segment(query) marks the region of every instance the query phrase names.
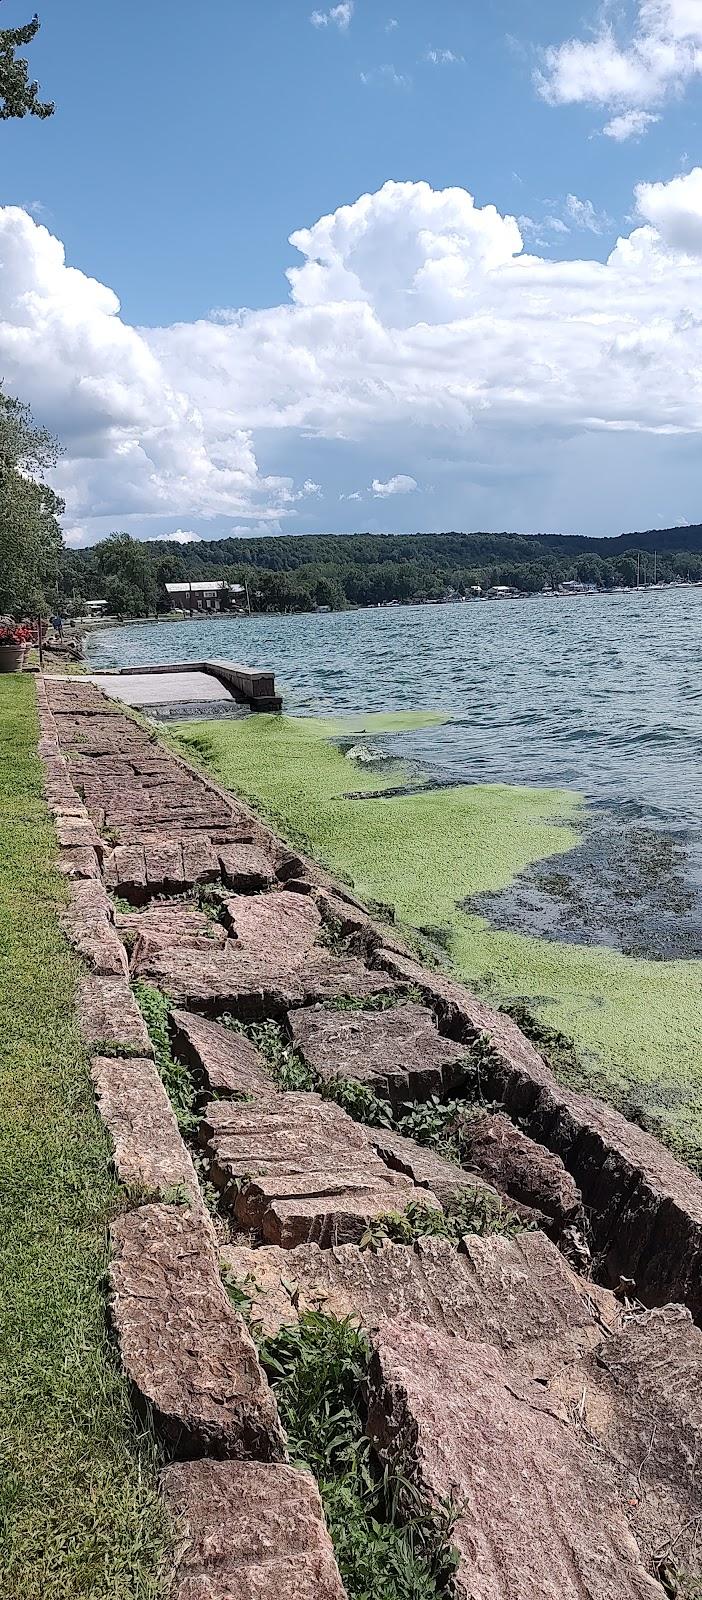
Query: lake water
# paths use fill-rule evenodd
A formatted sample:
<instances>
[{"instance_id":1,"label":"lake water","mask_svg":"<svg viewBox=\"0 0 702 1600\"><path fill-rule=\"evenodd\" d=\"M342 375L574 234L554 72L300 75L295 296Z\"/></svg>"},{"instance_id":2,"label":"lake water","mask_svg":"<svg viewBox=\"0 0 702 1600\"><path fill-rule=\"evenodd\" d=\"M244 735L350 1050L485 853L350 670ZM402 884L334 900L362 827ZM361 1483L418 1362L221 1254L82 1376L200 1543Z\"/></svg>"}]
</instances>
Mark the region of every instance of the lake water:
<instances>
[{"instance_id":1,"label":"lake water","mask_svg":"<svg viewBox=\"0 0 702 1600\"><path fill-rule=\"evenodd\" d=\"M576 792L585 797L581 835L576 845L537 861L529 854L529 809L501 792L466 797L466 812L453 811L444 793L421 795L422 836L416 829L417 805L388 797L369 801L367 840L354 801L336 811L342 867L379 899L392 899L406 919L439 934L464 976L493 998L517 999L575 1041L582 1080L664 1137L702 1169L702 845L702 589L682 589L556 600L541 599L289 617L240 618L102 630L90 639L90 664L103 666L223 656L273 668L288 713L316 716L437 709L446 713L445 724L387 736L371 727L340 740L349 767L347 793L358 793L368 758L378 761L385 780L407 785L408 776L384 765L389 757L402 756L419 787L498 784ZM490 867L503 805L513 806L516 859L532 862L508 884ZM331 841L322 804L310 837ZM561 818L569 808L556 792L551 817ZM293 772L290 802L295 826L297 768ZM375 843L389 839L387 871ZM394 873L399 837L406 838L398 876ZM475 818L477 837L464 826L467 814ZM273 808L285 815L285 795L280 793Z\"/></svg>"},{"instance_id":2,"label":"lake water","mask_svg":"<svg viewBox=\"0 0 702 1600\"><path fill-rule=\"evenodd\" d=\"M669 823L697 825L702 797L702 589L689 588L602 596L366 610L335 614L233 618L104 629L90 635L87 657L92 668L221 657L273 668L287 713L313 715L416 709L446 710L447 725L395 739L392 746L415 758L439 781L513 783L578 789L592 801L621 807L624 803Z\"/></svg>"}]
</instances>

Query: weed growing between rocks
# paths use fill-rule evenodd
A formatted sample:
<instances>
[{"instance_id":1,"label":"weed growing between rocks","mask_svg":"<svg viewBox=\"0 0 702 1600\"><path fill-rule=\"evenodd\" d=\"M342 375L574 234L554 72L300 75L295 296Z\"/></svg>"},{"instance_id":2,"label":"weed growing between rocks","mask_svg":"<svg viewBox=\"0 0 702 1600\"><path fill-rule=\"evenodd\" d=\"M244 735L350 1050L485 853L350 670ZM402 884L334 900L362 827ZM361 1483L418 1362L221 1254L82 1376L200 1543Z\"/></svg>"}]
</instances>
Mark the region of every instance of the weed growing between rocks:
<instances>
[{"instance_id":1,"label":"weed growing between rocks","mask_svg":"<svg viewBox=\"0 0 702 1600\"><path fill-rule=\"evenodd\" d=\"M410 1002L422 1003L422 991L415 986L410 985L396 992L380 993L360 997L346 996L336 996L325 1001L325 1009L340 1012L382 1012L400 1007Z\"/></svg>"},{"instance_id":2,"label":"weed growing between rocks","mask_svg":"<svg viewBox=\"0 0 702 1600\"><path fill-rule=\"evenodd\" d=\"M122 896L112 892L109 897L116 912L126 915L132 914L135 909L131 902Z\"/></svg>"},{"instance_id":3,"label":"weed growing between rocks","mask_svg":"<svg viewBox=\"0 0 702 1600\"><path fill-rule=\"evenodd\" d=\"M194 902L202 913L214 922L220 922L223 902L223 893L221 885L217 883L205 883L196 886L194 898Z\"/></svg>"},{"instance_id":4,"label":"weed growing between rocks","mask_svg":"<svg viewBox=\"0 0 702 1600\"><path fill-rule=\"evenodd\" d=\"M282 1090L290 1092L318 1090L318 1084L314 1074L301 1058L278 1022L270 1020L259 1023L245 1024L229 1013L224 1013L218 1019L221 1025L225 1026L247 1038L260 1052L264 1058L278 1087Z\"/></svg>"},{"instance_id":5,"label":"weed growing between rocks","mask_svg":"<svg viewBox=\"0 0 702 1600\"><path fill-rule=\"evenodd\" d=\"M317 1481L341 1573L350 1600L440 1600L448 1595L457 1560L450 1541L454 1519L450 1508L436 1512L417 1503L414 1517L401 1526L394 1514L400 1496L390 1475L379 1476L365 1430L366 1396L370 1351L366 1338L350 1319L342 1321L323 1313L306 1312L295 1326L285 1328L259 1345L260 1358L274 1390L293 1464L312 1471Z\"/></svg>"},{"instance_id":6,"label":"weed growing between rocks","mask_svg":"<svg viewBox=\"0 0 702 1600\"><path fill-rule=\"evenodd\" d=\"M170 1039L168 1002L159 989L138 979L133 985L133 992L144 1018L154 1050L155 1063L171 1103L180 1131L187 1143L196 1173L203 1200L214 1221L221 1224L220 1196L211 1181L208 1162L196 1139L201 1118L199 1113L197 1089L190 1068L173 1056ZM182 1203L190 1204L189 1196ZM208 1099L217 1098L210 1092Z\"/></svg>"},{"instance_id":7,"label":"weed growing between rocks","mask_svg":"<svg viewBox=\"0 0 702 1600\"><path fill-rule=\"evenodd\" d=\"M155 1062L171 1102L181 1133L187 1137L196 1134L199 1123L196 1108L196 1090L189 1068L173 1057L170 1040L168 1003L162 993L155 987L138 979L133 985L133 992L144 1018L154 1050Z\"/></svg>"},{"instance_id":8,"label":"weed growing between rocks","mask_svg":"<svg viewBox=\"0 0 702 1600\"><path fill-rule=\"evenodd\" d=\"M373 1220L360 1241L361 1248L378 1249L386 1239L399 1244L414 1244L419 1238L440 1237L456 1242L467 1235L516 1237L526 1231L534 1231L535 1225L527 1224L507 1206L497 1203L480 1190L463 1196L445 1211L420 1202L411 1201L403 1212L388 1213Z\"/></svg>"},{"instance_id":9,"label":"weed growing between rocks","mask_svg":"<svg viewBox=\"0 0 702 1600\"><path fill-rule=\"evenodd\" d=\"M489 1104L466 1099L453 1099L443 1102L435 1096L426 1101L407 1103L400 1108L400 1113L394 1120L393 1125L395 1130L421 1145L432 1149L445 1159L461 1164L463 1159L462 1136L462 1125L498 1108L496 1104Z\"/></svg>"},{"instance_id":10,"label":"weed growing between rocks","mask_svg":"<svg viewBox=\"0 0 702 1600\"><path fill-rule=\"evenodd\" d=\"M498 1107L470 1097L442 1102L436 1096L424 1102L406 1102L397 1111L369 1086L353 1078L320 1079L303 1060L279 1023L270 1020L262 1023L243 1024L230 1014L223 1014L219 1021L249 1039L265 1058L278 1087L287 1092L315 1092L341 1106L355 1120L368 1126L392 1129L435 1151L446 1159L462 1164L461 1124ZM472 1093L479 1094L479 1063L470 1074ZM479 1052L481 1045L480 1039L473 1048ZM466 1056L467 1066L472 1062L472 1056Z\"/></svg>"}]
</instances>

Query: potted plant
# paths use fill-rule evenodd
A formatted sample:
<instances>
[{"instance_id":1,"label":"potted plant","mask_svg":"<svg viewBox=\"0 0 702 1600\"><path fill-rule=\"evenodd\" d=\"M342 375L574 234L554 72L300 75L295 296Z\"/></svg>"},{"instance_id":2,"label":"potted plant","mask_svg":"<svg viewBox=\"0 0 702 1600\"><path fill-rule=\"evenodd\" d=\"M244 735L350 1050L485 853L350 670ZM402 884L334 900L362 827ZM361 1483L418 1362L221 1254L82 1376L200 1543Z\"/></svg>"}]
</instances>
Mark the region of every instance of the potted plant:
<instances>
[{"instance_id":1,"label":"potted plant","mask_svg":"<svg viewBox=\"0 0 702 1600\"><path fill-rule=\"evenodd\" d=\"M27 646L32 637L31 629L22 625L0 623L0 673L15 672L22 670Z\"/></svg>"}]
</instances>

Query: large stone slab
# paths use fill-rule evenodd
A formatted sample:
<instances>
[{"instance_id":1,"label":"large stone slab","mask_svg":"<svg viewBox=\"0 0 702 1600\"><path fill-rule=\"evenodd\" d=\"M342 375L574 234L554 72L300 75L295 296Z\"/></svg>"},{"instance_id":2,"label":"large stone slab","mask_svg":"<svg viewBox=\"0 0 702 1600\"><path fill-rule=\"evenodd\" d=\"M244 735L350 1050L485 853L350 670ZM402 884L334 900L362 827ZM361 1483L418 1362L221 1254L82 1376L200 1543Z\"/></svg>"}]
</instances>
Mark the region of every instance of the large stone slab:
<instances>
[{"instance_id":1,"label":"large stone slab","mask_svg":"<svg viewBox=\"0 0 702 1600\"><path fill-rule=\"evenodd\" d=\"M221 1100L208 1107L201 1131L210 1158L212 1179L224 1192L241 1226L258 1230L266 1241L288 1248L307 1240L326 1245L360 1240L372 1219L404 1208L412 1200L439 1206L431 1191L417 1189L407 1177L389 1170L371 1145L366 1132L339 1107L312 1094L274 1094L251 1105Z\"/></svg>"},{"instance_id":2,"label":"large stone slab","mask_svg":"<svg viewBox=\"0 0 702 1600\"><path fill-rule=\"evenodd\" d=\"M582 1217L582 1198L573 1178L566 1170L560 1157L528 1137L502 1114L487 1114L483 1116L461 1119L461 1148L466 1165L474 1169L504 1193L518 1201L539 1211L560 1231L579 1222Z\"/></svg>"},{"instance_id":3,"label":"large stone slab","mask_svg":"<svg viewBox=\"0 0 702 1600\"><path fill-rule=\"evenodd\" d=\"M168 1191L178 1190L189 1196L191 1208L207 1222L207 1216L193 1162L181 1136L167 1093L153 1061L146 1058L98 1057L93 1058L91 1072L101 1114L113 1142L115 1167L120 1181L154 1199L169 1197ZM184 1198L181 1194L169 1198Z\"/></svg>"},{"instance_id":4,"label":"large stone slab","mask_svg":"<svg viewBox=\"0 0 702 1600\"><path fill-rule=\"evenodd\" d=\"M464 1344L439 1329L397 1320L384 1324L376 1336L367 1431L386 1463L400 1463L429 1506L449 1502L459 1511L451 1538L461 1557L454 1584L457 1600L615 1600L664 1600L665 1589L648 1574L625 1514L625 1504L614 1473L542 1385L520 1374L509 1354L484 1344Z\"/></svg>"},{"instance_id":5,"label":"large stone slab","mask_svg":"<svg viewBox=\"0 0 702 1600\"><path fill-rule=\"evenodd\" d=\"M56 864L59 871L70 880L86 879L99 880L100 876L100 863L96 852L90 848L65 848L61 850Z\"/></svg>"},{"instance_id":6,"label":"large stone slab","mask_svg":"<svg viewBox=\"0 0 702 1600\"><path fill-rule=\"evenodd\" d=\"M137 903L145 897L147 881L145 854L142 845L118 845L105 856L103 867L104 879L107 887L115 893Z\"/></svg>"},{"instance_id":7,"label":"large stone slab","mask_svg":"<svg viewBox=\"0 0 702 1600\"><path fill-rule=\"evenodd\" d=\"M71 885L69 904L62 910L60 919L65 932L73 946L95 973L101 976L121 976L127 980L129 971L126 951L116 931L112 918L112 906L101 882L91 879L75 880Z\"/></svg>"},{"instance_id":8,"label":"large stone slab","mask_svg":"<svg viewBox=\"0 0 702 1600\"><path fill-rule=\"evenodd\" d=\"M330 1081L336 1078L357 1079L396 1104L411 1099L415 1100L441 1094L460 1084L465 1074L466 1051L463 1047L440 1036L429 1009L416 1003L406 1003L380 1012L344 1011L321 1007L296 1012L289 1020L292 1039L303 1058L322 1080Z\"/></svg>"},{"instance_id":9,"label":"large stone slab","mask_svg":"<svg viewBox=\"0 0 702 1600\"><path fill-rule=\"evenodd\" d=\"M219 864L218 857L207 834L194 835L189 839L183 839L183 861L185 878L195 883L205 883L215 881L219 875Z\"/></svg>"},{"instance_id":10,"label":"large stone slab","mask_svg":"<svg viewBox=\"0 0 702 1600\"><path fill-rule=\"evenodd\" d=\"M79 982L77 994L77 1009L81 1032L86 1043L99 1053L153 1055L153 1049L144 1020L127 982L121 977L104 977L90 974Z\"/></svg>"},{"instance_id":11,"label":"large stone slab","mask_svg":"<svg viewBox=\"0 0 702 1600\"><path fill-rule=\"evenodd\" d=\"M305 959L315 944L321 931L321 918L317 907L310 898L284 889L274 894L262 895L239 895L228 901L225 910L227 924L233 936L243 948L265 955L273 966L287 966Z\"/></svg>"},{"instance_id":12,"label":"large stone slab","mask_svg":"<svg viewBox=\"0 0 702 1600\"><path fill-rule=\"evenodd\" d=\"M160 1489L178 1530L177 1574L173 1600L346 1600L325 1522L318 1491L312 1477L285 1464L203 1461L176 1463L161 1471Z\"/></svg>"},{"instance_id":13,"label":"large stone slab","mask_svg":"<svg viewBox=\"0 0 702 1600\"><path fill-rule=\"evenodd\" d=\"M140 1399L151 1407L158 1430L178 1454L277 1460L284 1458L284 1442L274 1398L260 1367L252 1339L221 1284L215 1252L207 1229L185 1208L146 1206L118 1218L110 1227L113 1255L110 1269L112 1314L123 1366Z\"/></svg>"},{"instance_id":14,"label":"large stone slab","mask_svg":"<svg viewBox=\"0 0 702 1600\"><path fill-rule=\"evenodd\" d=\"M253 1098L270 1095L276 1086L262 1056L248 1040L233 1030L194 1014L176 1010L171 1015L174 1047L178 1056L190 1066L206 1089L218 1094L241 1098Z\"/></svg>"},{"instance_id":15,"label":"large stone slab","mask_svg":"<svg viewBox=\"0 0 702 1600\"><path fill-rule=\"evenodd\" d=\"M221 847L218 852L220 870L225 885L232 890L244 894L249 894L269 888L276 879L272 861L261 849L252 844L239 843Z\"/></svg>"},{"instance_id":16,"label":"large stone slab","mask_svg":"<svg viewBox=\"0 0 702 1600\"><path fill-rule=\"evenodd\" d=\"M117 913L116 925L122 935L127 936L131 946L131 969L135 975L140 974L156 951L177 946L181 949L203 950L207 953L226 944L226 931L221 923L208 916L194 904L180 900L160 900L150 903L143 912Z\"/></svg>"},{"instance_id":17,"label":"large stone slab","mask_svg":"<svg viewBox=\"0 0 702 1600\"><path fill-rule=\"evenodd\" d=\"M71 851L82 850L94 850L100 860L103 853L103 842L98 835L94 826L87 815L83 818L77 816L71 817L65 816L61 819L57 818L55 825L58 842L62 849Z\"/></svg>"},{"instance_id":18,"label":"large stone slab","mask_svg":"<svg viewBox=\"0 0 702 1600\"><path fill-rule=\"evenodd\" d=\"M668 1556L671 1565L692 1574L699 1570L698 1533L702 1511L702 1485L698 1466L702 1450L702 1332L692 1323L689 1312L679 1305L623 1318L624 1326L597 1349L555 1372L549 1383L549 1392L580 1418L594 1444L618 1465L630 1521L653 1569Z\"/></svg>"},{"instance_id":19,"label":"large stone slab","mask_svg":"<svg viewBox=\"0 0 702 1600\"><path fill-rule=\"evenodd\" d=\"M403 1319L442 1329L461 1342L475 1341L518 1352L522 1367L543 1376L557 1347L559 1367L564 1352L578 1353L599 1345L604 1325L618 1328L621 1311L613 1296L593 1289L571 1271L553 1244L541 1233L510 1238L498 1235L465 1238L460 1248L441 1237L420 1239L413 1247L385 1243L379 1250L360 1249L355 1243L327 1249L307 1244L291 1250L224 1245L220 1253L222 1264L252 1301L252 1316L266 1334L275 1333L282 1324L294 1323L305 1310L324 1310L340 1318L354 1316L370 1329L389 1319Z\"/></svg>"},{"instance_id":20,"label":"large stone slab","mask_svg":"<svg viewBox=\"0 0 702 1600\"><path fill-rule=\"evenodd\" d=\"M148 891L152 894L182 891L186 886L184 871L182 846L179 842L169 840L164 831L164 836L145 845L145 862Z\"/></svg>"},{"instance_id":21,"label":"large stone slab","mask_svg":"<svg viewBox=\"0 0 702 1600\"><path fill-rule=\"evenodd\" d=\"M369 1129L368 1134L379 1154L389 1167L410 1177L417 1186L432 1189L445 1209L473 1195L477 1204L489 1204L499 1210L504 1203L504 1196L477 1174L465 1171L457 1164L441 1157L431 1149L420 1145L417 1141L390 1130L379 1128Z\"/></svg>"},{"instance_id":22,"label":"large stone slab","mask_svg":"<svg viewBox=\"0 0 702 1600\"><path fill-rule=\"evenodd\" d=\"M306 960L274 961L264 950L254 951L231 938L224 950L208 953L170 948L156 952L143 968L143 975L160 987L179 1007L200 1010L213 1016L229 1010L244 1020L285 1014L291 1007L339 996L362 998L375 994L395 992L397 985L386 974L370 971L354 958L337 958L324 951L312 951Z\"/></svg>"},{"instance_id":23,"label":"large stone slab","mask_svg":"<svg viewBox=\"0 0 702 1600\"><path fill-rule=\"evenodd\" d=\"M373 962L399 981L418 985L451 1036L467 1043L486 1034L491 1051L481 1059L481 1079L484 1095L502 1103L534 1139L560 1155L583 1195L595 1248L613 1285L623 1276L635 1279L636 1293L650 1305L679 1299L688 1305L697 1321L702 1321L702 1181L672 1156L655 1138L631 1123L611 1107L589 1095L563 1089L538 1053L511 1019L495 1011L462 986L388 950L376 951Z\"/></svg>"}]
</instances>

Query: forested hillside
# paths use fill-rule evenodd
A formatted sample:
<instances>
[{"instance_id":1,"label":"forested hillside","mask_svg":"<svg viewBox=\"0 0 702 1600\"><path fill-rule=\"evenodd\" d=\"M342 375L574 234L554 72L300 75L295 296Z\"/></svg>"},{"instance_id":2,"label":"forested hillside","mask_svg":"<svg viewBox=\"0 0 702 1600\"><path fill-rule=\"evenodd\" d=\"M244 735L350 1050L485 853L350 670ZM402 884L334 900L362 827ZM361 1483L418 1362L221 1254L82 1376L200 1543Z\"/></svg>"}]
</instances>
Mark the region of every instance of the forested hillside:
<instances>
[{"instance_id":1,"label":"forested hillside","mask_svg":"<svg viewBox=\"0 0 702 1600\"><path fill-rule=\"evenodd\" d=\"M65 551L60 578L66 610L87 599L106 599L112 613L140 616L167 607L166 582L212 578L248 584L253 610L294 611L329 605L332 609L400 601L439 599L449 593L465 594L474 586L506 585L530 594L572 579L606 588L637 583L637 567L642 581L702 578L702 525L624 535L613 540L553 535L525 536L506 533L291 536L195 542L184 546L162 542L140 543L121 533L85 551Z\"/></svg>"}]
</instances>

